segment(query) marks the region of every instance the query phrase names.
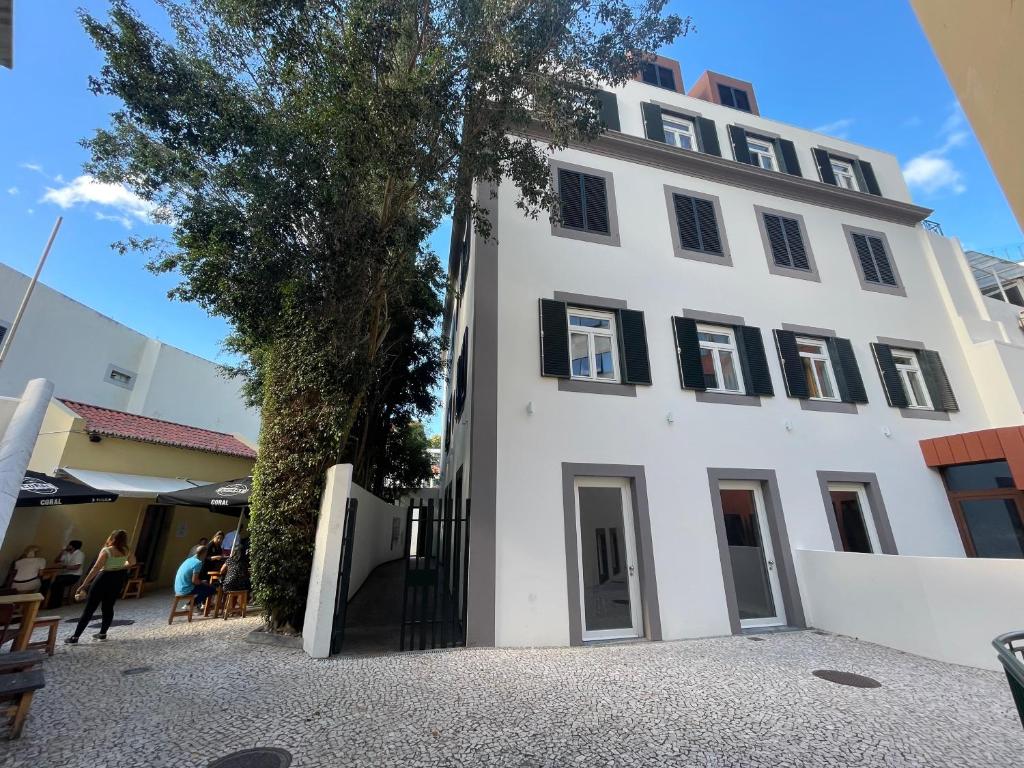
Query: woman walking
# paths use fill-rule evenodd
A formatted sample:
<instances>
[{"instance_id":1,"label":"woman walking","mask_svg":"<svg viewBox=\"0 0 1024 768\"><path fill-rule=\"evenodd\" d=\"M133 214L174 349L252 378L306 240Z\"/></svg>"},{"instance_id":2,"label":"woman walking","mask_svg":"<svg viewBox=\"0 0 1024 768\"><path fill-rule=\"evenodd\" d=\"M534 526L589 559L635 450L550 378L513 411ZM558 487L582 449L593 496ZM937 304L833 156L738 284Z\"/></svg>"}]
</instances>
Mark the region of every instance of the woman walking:
<instances>
[{"instance_id":1,"label":"woman walking","mask_svg":"<svg viewBox=\"0 0 1024 768\"><path fill-rule=\"evenodd\" d=\"M95 639L102 641L107 640L107 632L113 618L114 605L124 589L129 566L135 565L135 558L129 551L127 541L129 536L125 530L115 530L109 536L94 565L86 577L77 593L76 597L88 590L88 598L81 617L73 634L65 639L65 643L75 644L92 619L97 607L101 607L102 622L100 632L94 635Z\"/></svg>"}]
</instances>

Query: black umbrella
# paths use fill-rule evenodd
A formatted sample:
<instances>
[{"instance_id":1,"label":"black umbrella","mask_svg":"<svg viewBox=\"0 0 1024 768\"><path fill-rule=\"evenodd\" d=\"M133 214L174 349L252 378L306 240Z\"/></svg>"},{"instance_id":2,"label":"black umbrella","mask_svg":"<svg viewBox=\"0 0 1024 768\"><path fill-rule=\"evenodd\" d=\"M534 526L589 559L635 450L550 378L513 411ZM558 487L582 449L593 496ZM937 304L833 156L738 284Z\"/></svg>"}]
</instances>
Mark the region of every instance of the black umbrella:
<instances>
[{"instance_id":1,"label":"black umbrella","mask_svg":"<svg viewBox=\"0 0 1024 768\"><path fill-rule=\"evenodd\" d=\"M21 485L16 507L43 507L48 506L115 502L118 498L118 494L97 489L83 483L49 476L42 473L27 471Z\"/></svg>"},{"instance_id":2,"label":"black umbrella","mask_svg":"<svg viewBox=\"0 0 1024 768\"><path fill-rule=\"evenodd\" d=\"M248 506L252 483L252 475L243 478L215 483L158 495L156 500L158 504L206 507L229 514L240 514L242 508Z\"/></svg>"}]
</instances>

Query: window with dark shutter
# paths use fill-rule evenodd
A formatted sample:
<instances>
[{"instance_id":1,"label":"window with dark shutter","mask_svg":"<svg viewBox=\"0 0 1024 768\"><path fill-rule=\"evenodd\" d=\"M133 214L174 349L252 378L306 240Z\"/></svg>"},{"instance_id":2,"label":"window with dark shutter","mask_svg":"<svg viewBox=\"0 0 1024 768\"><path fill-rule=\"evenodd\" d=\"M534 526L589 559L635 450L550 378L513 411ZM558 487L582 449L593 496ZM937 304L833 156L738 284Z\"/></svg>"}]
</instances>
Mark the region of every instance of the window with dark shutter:
<instances>
[{"instance_id":1,"label":"window with dark shutter","mask_svg":"<svg viewBox=\"0 0 1024 768\"><path fill-rule=\"evenodd\" d=\"M849 403L867 403L868 399L851 341L844 338L828 338L826 340L842 401Z\"/></svg>"},{"instance_id":2,"label":"window with dark shutter","mask_svg":"<svg viewBox=\"0 0 1024 768\"><path fill-rule=\"evenodd\" d=\"M621 378L623 383L648 385L652 383L643 311L621 309L617 311L620 360L622 374Z\"/></svg>"},{"instance_id":3,"label":"window with dark shutter","mask_svg":"<svg viewBox=\"0 0 1024 768\"><path fill-rule=\"evenodd\" d=\"M775 396L762 336L761 329L753 326L736 326L735 330L737 337L737 343L747 394L757 396Z\"/></svg>"},{"instance_id":4,"label":"window with dark shutter","mask_svg":"<svg viewBox=\"0 0 1024 768\"><path fill-rule=\"evenodd\" d=\"M826 183L837 187L837 180L831 162L831 158L829 154L826 150L819 148L814 148L812 150L821 180Z\"/></svg>"},{"instance_id":5,"label":"window with dark shutter","mask_svg":"<svg viewBox=\"0 0 1024 768\"><path fill-rule=\"evenodd\" d=\"M747 164L751 164L751 159L746 132L741 126L729 125L728 130L733 149L733 156L736 161Z\"/></svg>"},{"instance_id":6,"label":"window with dark shutter","mask_svg":"<svg viewBox=\"0 0 1024 768\"><path fill-rule=\"evenodd\" d=\"M616 94L607 91L599 90L595 94L599 104L599 113L600 119L606 129L616 131L620 130L620 124Z\"/></svg>"},{"instance_id":7,"label":"window with dark shutter","mask_svg":"<svg viewBox=\"0 0 1024 768\"><path fill-rule=\"evenodd\" d=\"M468 380L468 328L466 328L463 335L462 346L457 362L456 369L456 381L455 404L456 418L461 419L466 401Z\"/></svg>"},{"instance_id":8,"label":"window with dark shutter","mask_svg":"<svg viewBox=\"0 0 1024 768\"><path fill-rule=\"evenodd\" d=\"M860 160L858 163L858 168L865 183L865 191L874 195L881 196L881 192L873 168L869 162Z\"/></svg>"},{"instance_id":9,"label":"window with dark shutter","mask_svg":"<svg viewBox=\"0 0 1024 768\"><path fill-rule=\"evenodd\" d=\"M909 404L903 385L902 380L894 360L891 347L886 344L872 343L871 346L873 354L888 404L892 407L901 408L907 408Z\"/></svg>"},{"instance_id":10,"label":"window with dark shutter","mask_svg":"<svg viewBox=\"0 0 1024 768\"><path fill-rule=\"evenodd\" d=\"M610 234L606 182L602 177L562 168L558 171L561 222L563 227L602 234Z\"/></svg>"},{"instance_id":11,"label":"window with dark shutter","mask_svg":"<svg viewBox=\"0 0 1024 768\"><path fill-rule=\"evenodd\" d=\"M959 406L938 352L930 350L919 350L918 355L918 360L930 394L933 407L936 411L951 412L959 412Z\"/></svg>"},{"instance_id":12,"label":"window with dark shutter","mask_svg":"<svg viewBox=\"0 0 1024 768\"><path fill-rule=\"evenodd\" d=\"M897 282L890 259L883 242L879 237L857 233L853 233L852 238L863 273L865 281L885 285L896 286Z\"/></svg>"},{"instance_id":13,"label":"window with dark shutter","mask_svg":"<svg viewBox=\"0 0 1024 768\"><path fill-rule=\"evenodd\" d=\"M673 193L673 202L681 247L684 249L719 255L724 254L713 202L709 200Z\"/></svg>"},{"instance_id":14,"label":"window with dark shutter","mask_svg":"<svg viewBox=\"0 0 1024 768\"><path fill-rule=\"evenodd\" d=\"M665 142L666 140L662 115L662 110L659 105L648 102L643 102L641 107L646 137L651 140L661 142Z\"/></svg>"},{"instance_id":15,"label":"window with dark shutter","mask_svg":"<svg viewBox=\"0 0 1024 768\"><path fill-rule=\"evenodd\" d=\"M793 142L785 139L777 139L776 142L781 158L784 171L791 175L802 176L801 170Z\"/></svg>"},{"instance_id":16,"label":"window with dark shutter","mask_svg":"<svg viewBox=\"0 0 1024 768\"><path fill-rule=\"evenodd\" d=\"M688 389L693 389L702 391L706 389L703 367L696 320L689 318L673 317L672 321L681 386Z\"/></svg>"},{"instance_id":17,"label":"window with dark shutter","mask_svg":"<svg viewBox=\"0 0 1024 768\"><path fill-rule=\"evenodd\" d=\"M717 156L721 156L721 152L716 127L714 121L703 117L697 117L695 121L700 151L707 154Z\"/></svg>"},{"instance_id":18,"label":"window with dark shutter","mask_svg":"<svg viewBox=\"0 0 1024 768\"><path fill-rule=\"evenodd\" d=\"M797 220L774 214L764 213L763 219L773 259L776 265L793 269L809 271L810 267L799 223Z\"/></svg>"},{"instance_id":19,"label":"window with dark shutter","mask_svg":"<svg viewBox=\"0 0 1024 768\"><path fill-rule=\"evenodd\" d=\"M694 318L673 317L672 321L681 386L686 389L753 396L774 396L774 391L760 329L752 326L720 325L713 322L698 323ZM728 372L737 362L740 369L739 378Z\"/></svg>"},{"instance_id":20,"label":"window with dark shutter","mask_svg":"<svg viewBox=\"0 0 1024 768\"><path fill-rule=\"evenodd\" d=\"M808 399L811 395L803 363L799 351L796 333L787 330L775 329L773 332L775 337L776 345L784 377L787 393L791 398Z\"/></svg>"},{"instance_id":21,"label":"window with dark shutter","mask_svg":"<svg viewBox=\"0 0 1024 768\"><path fill-rule=\"evenodd\" d=\"M562 378L571 377L567 310L566 302L540 298L539 307L540 311L541 375Z\"/></svg>"}]
</instances>

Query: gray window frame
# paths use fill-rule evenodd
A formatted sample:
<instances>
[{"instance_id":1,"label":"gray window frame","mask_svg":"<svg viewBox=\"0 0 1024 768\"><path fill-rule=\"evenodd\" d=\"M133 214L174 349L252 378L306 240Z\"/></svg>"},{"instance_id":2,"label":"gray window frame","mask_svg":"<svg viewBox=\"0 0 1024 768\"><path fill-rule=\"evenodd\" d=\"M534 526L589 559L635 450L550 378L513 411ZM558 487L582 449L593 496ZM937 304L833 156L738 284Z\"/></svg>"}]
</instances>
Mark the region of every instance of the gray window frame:
<instances>
[{"instance_id":1,"label":"gray window frame","mask_svg":"<svg viewBox=\"0 0 1024 768\"><path fill-rule=\"evenodd\" d=\"M932 409L914 408L898 408L901 418L938 421L951 421L950 412L934 410L934 402ZM882 336L877 336L876 341L880 344L884 344L894 348L898 348L918 352L927 350L927 346L921 341Z\"/></svg>"},{"instance_id":2,"label":"gray window frame","mask_svg":"<svg viewBox=\"0 0 1024 768\"><path fill-rule=\"evenodd\" d=\"M109 364L106 369L103 380L112 385L120 387L129 390L133 390L137 377L137 373L113 364ZM122 382L111 378L111 374L115 372L125 376L131 377L129 382Z\"/></svg>"},{"instance_id":3,"label":"gray window frame","mask_svg":"<svg viewBox=\"0 0 1024 768\"><path fill-rule=\"evenodd\" d=\"M673 186L666 184L664 188L664 193L673 246L673 253L678 258L729 267L733 266L731 251L729 246L719 197L709 193ZM713 205L719 237L722 247L722 254L718 255L701 251L683 248L680 239L673 198L675 194L683 195L708 201Z\"/></svg>"},{"instance_id":4,"label":"gray window frame","mask_svg":"<svg viewBox=\"0 0 1024 768\"><path fill-rule=\"evenodd\" d=\"M614 178L611 172L591 167L574 164L558 160L550 160L549 164L551 175L551 182L556 195L560 198L559 177L558 170L565 170L600 177L605 180L607 200L609 227L609 235L562 227L560 222L556 220L551 220L551 234L555 236L618 247L621 245L614 184Z\"/></svg>"},{"instance_id":5,"label":"gray window frame","mask_svg":"<svg viewBox=\"0 0 1024 768\"><path fill-rule=\"evenodd\" d=\"M880 489L876 473L820 470L816 473L824 504L828 523L835 551L843 552L842 541L831 500L829 483L838 483L858 484L863 485L881 550L878 554L897 555L898 551L888 515Z\"/></svg>"},{"instance_id":6,"label":"gray window frame","mask_svg":"<svg viewBox=\"0 0 1024 768\"><path fill-rule=\"evenodd\" d=\"M775 275L800 279L813 282L821 282L817 264L810 241L805 220L801 214L754 204L755 215L761 238L769 273ZM796 220L802 237L804 249L808 259L809 271L784 266L777 264L773 258L770 240L768 236L764 220L764 214L774 215Z\"/></svg>"},{"instance_id":7,"label":"gray window frame","mask_svg":"<svg viewBox=\"0 0 1024 768\"><path fill-rule=\"evenodd\" d=\"M885 233L880 231L853 225L843 224L844 234L858 280L862 289L866 291L898 296L907 297L905 287L897 265L894 252ZM889 258L889 265L896 280L895 286L871 282L866 280L853 238L854 233L870 237L876 237L881 240Z\"/></svg>"},{"instance_id":8,"label":"gray window frame","mask_svg":"<svg viewBox=\"0 0 1024 768\"><path fill-rule=\"evenodd\" d=\"M742 393L724 393L695 390L694 395L697 402L734 405L753 407L761 407L762 395L749 395ZM735 327L747 325L745 317L694 309L683 308L681 316L688 319L693 319L699 323L722 326L735 332Z\"/></svg>"},{"instance_id":9,"label":"gray window frame","mask_svg":"<svg viewBox=\"0 0 1024 768\"><path fill-rule=\"evenodd\" d=\"M568 378L557 378L558 391L630 397L636 397L636 385L619 381L613 382L584 380ZM555 291L551 298L567 303L567 310L573 307L613 312L619 309L629 309L626 300L560 291ZM621 331L616 324L615 343L619 345ZM621 378L621 368L619 372Z\"/></svg>"}]
</instances>

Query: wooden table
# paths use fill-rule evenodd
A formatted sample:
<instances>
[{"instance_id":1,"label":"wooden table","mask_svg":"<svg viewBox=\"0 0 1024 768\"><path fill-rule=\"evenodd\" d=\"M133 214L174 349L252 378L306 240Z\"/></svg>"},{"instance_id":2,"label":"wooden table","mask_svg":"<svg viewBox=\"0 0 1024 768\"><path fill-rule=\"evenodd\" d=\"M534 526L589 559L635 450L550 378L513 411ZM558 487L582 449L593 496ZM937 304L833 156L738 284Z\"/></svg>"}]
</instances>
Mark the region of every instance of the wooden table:
<instances>
[{"instance_id":1,"label":"wooden table","mask_svg":"<svg viewBox=\"0 0 1024 768\"><path fill-rule=\"evenodd\" d=\"M21 605L21 611L20 628L11 648L12 652L22 651L26 649L31 637L34 622L38 614L39 606L43 599L43 595L39 593L22 593L18 594L0 596L0 605Z\"/></svg>"}]
</instances>

